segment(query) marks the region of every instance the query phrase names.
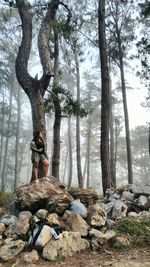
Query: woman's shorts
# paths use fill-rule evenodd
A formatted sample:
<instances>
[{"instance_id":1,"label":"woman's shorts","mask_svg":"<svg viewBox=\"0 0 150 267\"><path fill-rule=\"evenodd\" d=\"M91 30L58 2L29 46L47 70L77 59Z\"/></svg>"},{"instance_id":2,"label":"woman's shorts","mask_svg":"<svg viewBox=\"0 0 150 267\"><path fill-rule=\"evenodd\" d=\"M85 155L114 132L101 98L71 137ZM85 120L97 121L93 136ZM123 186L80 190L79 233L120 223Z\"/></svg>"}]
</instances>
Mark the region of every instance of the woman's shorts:
<instances>
[{"instance_id":1,"label":"woman's shorts","mask_svg":"<svg viewBox=\"0 0 150 267\"><path fill-rule=\"evenodd\" d=\"M45 155L43 154L38 153L36 152L32 152L31 159L32 163L37 162L38 163L42 162L46 159L47 159Z\"/></svg>"}]
</instances>

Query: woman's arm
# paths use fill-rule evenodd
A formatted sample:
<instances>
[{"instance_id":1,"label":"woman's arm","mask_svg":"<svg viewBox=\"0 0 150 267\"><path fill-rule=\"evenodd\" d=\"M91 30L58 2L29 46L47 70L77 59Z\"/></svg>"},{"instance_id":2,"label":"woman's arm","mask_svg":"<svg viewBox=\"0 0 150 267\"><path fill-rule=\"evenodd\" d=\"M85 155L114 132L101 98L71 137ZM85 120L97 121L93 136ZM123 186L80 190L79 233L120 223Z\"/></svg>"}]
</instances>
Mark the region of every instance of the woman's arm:
<instances>
[{"instance_id":1,"label":"woman's arm","mask_svg":"<svg viewBox=\"0 0 150 267\"><path fill-rule=\"evenodd\" d=\"M34 141L33 140L30 144L30 148L31 150L36 152L40 153L44 150L42 148L38 149L37 149Z\"/></svg>"}]
</instances>

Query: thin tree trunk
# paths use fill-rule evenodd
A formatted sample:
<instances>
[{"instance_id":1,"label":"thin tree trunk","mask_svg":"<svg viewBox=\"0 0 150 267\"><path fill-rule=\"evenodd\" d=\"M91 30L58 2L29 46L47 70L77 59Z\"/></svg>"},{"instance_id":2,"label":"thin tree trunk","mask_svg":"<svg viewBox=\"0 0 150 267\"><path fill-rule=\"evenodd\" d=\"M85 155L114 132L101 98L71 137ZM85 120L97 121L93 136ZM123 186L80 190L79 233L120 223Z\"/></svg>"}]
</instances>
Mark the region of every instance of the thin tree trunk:
<instances>
[{"instance_id":1,"label":"thin tree trunk","mask_svg":"<svg viewBox=\"0 0 150 267\"><path fill-rule=\"evenodd\" d=\"M20 130L21 114L21 90L20 86L18 86L18 90L17 103L17 119L16 136L16 144L15 161L15 174L14 185L14 189L16 188L19 181L19 175L20 177L19 168L19 148L20 142L19 144L20 136Z\"/></svg>"},{"instance_id":2,"label":"thin tree trunk","mask_svg":"<svg viewBox=\"0 0 150 267\"><path fill-rule=\"evenodd\" d=\"M81 159L80 142L80 117L78 114L76 117L76 150L77 166L77 170L78 184L80 188L83 188L83 180L81 166ZM77 45L75 40L74 45L74 51L75 61L76 71L77 87L77 100L80 104L80 75L79 64L77 50Z\"/></svg>"},{"instance_id":3,"label":"thin tree trunk","mask_svg":"<svg viewBox=\"0 0 150 267\"><path fill-rule=\"evenodd\" d=\"M109 65L109 73L110 89L110 170L111 182L111 186L114 188L116 188L116 180L115 163L114 146L114 134L113 121L114 123L113 115L112 98L112 85L110 73L110 62Z\"/></svg>"},{"instance_id":4,"label":"thin tree trunk","mask_svg":"<svg viewBox=\"0 0 150 267\"><path fill-rule=\"evenodd\" d=\"M2 185L1 190L4 191L5 191L5 186L6 174L7 160L8 150L9 136L10 124L11 120L12 104L12 92L13 86L10 91L9 107L8 121L7 126L7 133L5 146L4 159L3 163L2 176Z\"/></svg>"},{"instance_id":5,"label":"thin tree trunk","mask_svg":"<svg viewBox=\"0 0 150 267\"><path fill-rule=\"evenodd\" d=\"M4 91L2 91L3 100L2 105L2 113L1 128L1 138L0 153L0 175L1 177L2 169L2 165L3 151L4 136L4 120L5 114L4 107L5 109L4 96Z\"/></svg>"},{"instance_id":6,"label":"thin tree trunk","mask_svg":"<svg viewBox=\"0 0 150 267\"><path fill-rule=\"evenodd\" d=\"M70 188L72 183L72 176L73 166L72 151L72 140L71 135L72 137L71 124L71 118L69 115L68 124L68 136L69 152L69 162L68 177L68 188Z\"/></svg>"},{"instance_id":7,"label":"thin tree trunk","mask_svg":"<svg viewBox=\"0 0 150 267\"><path fill-rule=\"evenodd\" d=\"M87 172L87 152L86 150L85 162L84 162L83 175L83 186L85 183L85 176Z\"/></svg>"},{"instance_id":8,"label":"thin tree trunk","mask_svg":"<svg viewBox=\"0 0 150 267\"><path fill-rule=\"evenodd\" d=\"M68 159L69 145L67 142L66 156L65 157L64 167L63 178L62 182L65 183L66 171L67 171Z\"/></svg>"},{"instance_id":9,"label":"thin tree trunk","mask_svg":"<svg viewBox=\"0 0 150 267\"><path fill-rule=\"evenodd\" d=\"M126 90L125 81L124 72L123 57L122 53L121 42L119 34L119 31L118 33L118 44L119 52L120 70L121 79L122 89L123 104L124 112L125 122L126 140L127 156L128 174L128 182L129 184L133 184L133 177L132 162L131 145L130 133L129 126L128 108L127 105Z\"/></svg>"},{"instance_id":10,"label":"thin tree trunk","mask_svg":"<svg viewBox=\"0 0 150 267\"><path fill-rule=\"evenodd\" d=\"M110 101L110 95L109 80L108 67L108 63L106 45L105 21L105 0L99 0L98 20L99 26L99 48L100 52L101 72L102 89L101 102L101 158L102 178L102 184L104 196L106 191L111 186L110 179L110 171L109 150L109 133Z\"/></svg>"},{"instance_id":11,"label":"thin tree trunk","mask_svg":"<svg viewBox=\"0 0 150 267\"><path fill-rule=\"evenodd\" d=\"M91 138L91 114L89 114L88 119L88 125L87 140L87 188L91 187L90 186L90 154Z\"/></svg>"},{"instance_id":12,"label":"thin tree trunk","mask_svg":"<svg viewBox=\"0 0 150 267\"><path fill-rule=\"evenodd\" d=\"M57 89L59 85L59 45L57 29L54 29L54 40L55 44L54 53L54 76L53 89L52 89L55 96L54 97L54 101L55 117L53 131L54 132L53 137L54 137L53 142L53 149L52 168L52 175L58 179L59 179L59 175L60 157L60 136L61 118L61 112L60 101L58 97L58 89Z\"/></svg>"}]
</instances>

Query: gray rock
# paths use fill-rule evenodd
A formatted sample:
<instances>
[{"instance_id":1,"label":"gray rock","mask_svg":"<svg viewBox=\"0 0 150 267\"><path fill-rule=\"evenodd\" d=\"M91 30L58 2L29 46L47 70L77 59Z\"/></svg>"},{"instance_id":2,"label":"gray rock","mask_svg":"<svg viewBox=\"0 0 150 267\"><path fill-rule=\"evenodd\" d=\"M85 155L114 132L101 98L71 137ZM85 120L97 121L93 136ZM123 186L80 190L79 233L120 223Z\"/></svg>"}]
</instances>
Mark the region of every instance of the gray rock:
<instances>
[{"instance_id":1,"label":"gray rock","mask_svg":"<svg viewBox=\"0 0 150 267\"><path fill-rule=\"evenodd\" d=\"M7 226L10 226L8 225L13 224L18 220L16 216L10 214L6 214L2 216L0 220L0 223L2 223Z\"/></svg>"},{"instance_id":2,"label":"gray rock","mask_svg":"<svg viewBox=\"0 0 150 267\"><path fill-rule=\"evenodd\" d=\"M79 214L84 218L87 218L87 210L83 203L80 202L80 199L75 199L77 200L72 201L71 205L71 209L74 213Z\"/></svg>"},{"instance_id":3,"label":"gray rock","mask_svg":"<svg viewBox=\"0 0 150 267\"><path fill-rule=\"evenodd\" d=\"M121 196L117 193L115 192L114 194L109 197L108 201L112 201L112 199L116 199L116 200L121 198Z\"/></svg>"},{"instance_id":4,"label":"gray rock","mask_svg":"<svg viewBox=\"0 0 150 267\"><path fill-rule=\"evenodd\" d=\"M111 213L116 201L117 200L113 199L114 201L106 203L105 205L104 203L104 208L107 214L110 214Z\"/></svg>"},{"instance_id":5,"label":"gray rock","mask_svg":"<svg viewBox=\"0 0 150 267\"><path fill-rule=\"evenodd\" d=\"M101 208L99 204L95 204L95 205L88 207L88 221L91 226L95 226L98 227L105 226L107 218L107 214L106 211Z\"/></svg>"},{"instance_id":6,"label":"gray rock","mask_svg":"<svg viewBox=\"0 0 150 267\"><path fill-rule=\"evenodd\" d=\"M89 247L89 243L87 240L81 239L81 237L79 233L77 232L69 232L69 233L68 237L67 237L57 240L54 241L52 240L44 247L42 255L43 258L49 261L54 260L58 257L64 257L64 258L73 256L78 252L80 252L88 248Z\"/></svg>"},{"instance_id":7,"label":"gray rock","mask_svg":"<svg viewBox=\"0 0 150 267\"><path fill-rule=\"evenodd\" d=\"M18 236L21 237L25 237L25 235L26 235L28 231L30 226L29 222L32 216L31 212L27 211L24 211L19 213L18 219L15 223L11 225L6 229L5 234L8 237L14 237L12 236L16 237Z\"/></svg>"},{"instance_id":8,"label":"gray rock","mask_svg":"<svg viewBox=\"0 0 150 267\"><path fill-rule=\"evenodd\" d=\"M12 203L9 204L8 211L9 213L16 216L17 217L19 213L19 210L16 208L16 204L14 200L10 202Z\"/></svg>"},{"instance_id":9,"label":"gray rock","mask_svg":"<svg viewBox=\"0 0 150 267\"><path fill-rule=\"evenodd\" d=\"M115 193L115 189L113 188L109 188L111 189L107 189L106 192L106 196L110 197L111 196Z\"/></svg>"},{"instance_id":10,"label":"gray rock","mask_svg":"<svg viewBox=\"0 0 150 267\"><path fill-rule=\"evenodd\" d=\"M150 212L148 211L143 211L139 213L137 217L138 220L141 221L148 221L149 223L150 219Z\"/></svg>"},{"instance_id":11,"label":"gray rock","mask_svg":"<svg viewBox=\"0 0 150 267\"><path fill-rule=\"evenodd\" d=\"M114 226L115 222L113 220L109 219L108 218L106 224L108 229L110 229Z\"/></svg>"},{"instance_id":12,"label":"gray rock","mask_svg":"<svg viewBox=\"0 0 150 267\"><path fill-rule=\"evenodd\" d=\"M144 207L147 203L148 205L148 197L143 195L140 195L139 199L138 197L138 205Z\"/></svg>"},{"instance_id":13,"label":"gray rock","mask_svg":"<svg viewBox=\"0 0 150 267\"><path fill-rule=\"evenodd\" d=\"M12 241L8 243L10 244L3 245L0 249L0 259L3 261L7 261L13 259L17 255L24 250L25 244L25 242L21 240L15 240L17 241Z\"/></svg>"},{"instance_id":14,"label":"gray rock","mask_svg":"<svg viewBox=\"0 0 150 267\"><path fill-rule=\"evenodd\" d=\"M36 215L38 219L43 220L45 219L48 213L49 212L45 209L41 209L37 211L35 215L35 217Z\"/></svg>"},{"instance_id":15,"label":"gray rock","mask_svg":"<svg viewBox=\"0 0 150 267\"><path fill-rule=\"evenodd\" d=\"M134 200L135 195L132 193L128 191L124 191L122 194L122 196L121 200L124 201L129 201L133 202Z\"/></svg>"},{"instance_id":16,"label":"gray rock","mask_svg":"<svg viewBox=\"0 0 150 267\"><path fill-rule=\"evenodd\" d=\"M128 207L127 206L127 205L120 200L117 200L113 208L112 213L112 219L117 220L122 219L120 218L126 217Z\"/></svg>"},{"instance_id":17,"label":"gray rock","mask_svg":"<svg viewBox=\"0 0 150 267\"><path fill-rule=\"evenodd\" d=\"M90 236L97 240L98 240L101 245L106 244L108 241L109 240L115 237L116 235L115 231L111 230L106 231L106 233L102 233L102 232L96 229L92 229L89 233Z\"/></svg>"},{"instance_id":18,"label":"gray rock","mask_svg":"<svg viewBox=\"0 0 150 267\"><path fill-rule=\"evenodd\" d=\"M135 218L139 215L135 212L129 212L128 215L129 218Z\"/></svg>"},{"instance_id":19,"label":"gray rock","mask_svg":"<svg viewBox=\"0 0 150 267\"><path fill-rule=\"evenodd\" d=\"M139 185L130 185L129 187L130 191L136 195L137 196L143 195L146 196L150 196L150 186L148 186L141 184L137 184Z\"/></svg>"}]
</instances>

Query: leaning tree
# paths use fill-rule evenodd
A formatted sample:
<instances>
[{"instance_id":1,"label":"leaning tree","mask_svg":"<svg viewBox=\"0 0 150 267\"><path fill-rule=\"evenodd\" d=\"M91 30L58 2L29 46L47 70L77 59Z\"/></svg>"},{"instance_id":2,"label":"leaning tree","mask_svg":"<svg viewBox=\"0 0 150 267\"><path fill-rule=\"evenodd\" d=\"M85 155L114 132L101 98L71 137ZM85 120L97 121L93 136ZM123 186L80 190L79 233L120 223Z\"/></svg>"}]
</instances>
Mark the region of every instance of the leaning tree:
<instances>
[{"instance_id":1,"label":"leaning tree","mask_svg":"<svg viewBox=\"0 0 150 267\"><path fill-rule=\"evenodd\" d=\"M15 69L16 67L16 75L19 83L27 95L30 101L32 113L33 128L33 132L40 131L46 132L45 125L44 99L44 95L50 82L52 75L52 68L50 50L50 41L52 33L52 24L56 14L58 8L59 2L58 0L53 0L47 5L45 5L46 9L46 13L41 23L38 35L38 49L41 63L43 72L42 77L39 79L34 78L29 74L28 69L28 63L31 50L32 42L33 18L32 7L29 2L30 1L24 0L16 0L16 5L18 9L20 16L22 24L22 39L21 44L19 48L16 60Z\"/></svg>"}]
</instances>

